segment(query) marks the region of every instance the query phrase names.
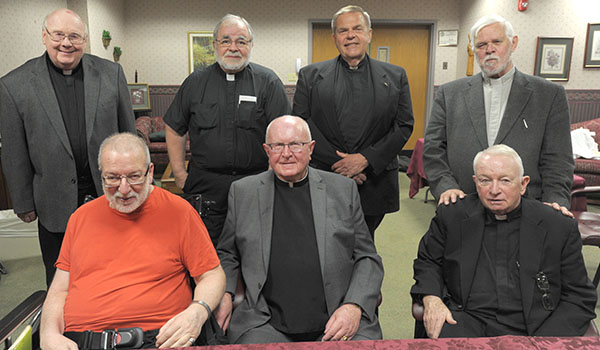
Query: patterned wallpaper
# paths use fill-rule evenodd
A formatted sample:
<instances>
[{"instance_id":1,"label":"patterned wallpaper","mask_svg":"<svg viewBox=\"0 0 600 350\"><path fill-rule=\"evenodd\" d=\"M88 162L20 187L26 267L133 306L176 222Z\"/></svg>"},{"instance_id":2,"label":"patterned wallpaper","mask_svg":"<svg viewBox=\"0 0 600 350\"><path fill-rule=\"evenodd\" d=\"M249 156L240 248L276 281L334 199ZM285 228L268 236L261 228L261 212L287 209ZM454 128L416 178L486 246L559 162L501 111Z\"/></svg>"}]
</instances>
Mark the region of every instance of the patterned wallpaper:
<instances>
[{"instance_id":1,"label":"patterned wallpaper","mask_svg":"<svg viewBox=\"0 0 600 350\"><path fill-rule=\"evenodd\" d=\"M466 43L466 34L474 22L480 17L489 13L498 13L512 23L515 33L519 38L518 46L513 56L513 61L518 69L532 75L534 70L537 42L537 37L573 37L574 41L569 82L559 82L567 89L600 89L600 69L583 69L583 64L587 23L600 23L600 0L556 0L530 1L528 10L524 12L517 11L517 1L483 0L463 0L462 5L461 34L465 32L464 39ZM459 65L464 67L466 63L466 50L458 59ZM476 63L475 73L479 71Z\"/></svg>"},{"instance_id":2,"label":"patterned wallpaper","mask_svg":"<svg viewBox=\"0 0 600 350\"><path fill-rule=\"evenodd\" d=\"M252 61L271 67L287 85L289 73L295 72L295 59L300 57L303 65L307 64L309 48L309 20L330 18L337 9L347 4L348 0L311 0L299 1L283 0L276 2L269 0L244 1L240 0L126 0L26 0L20 1L0 0L0 25L6 34L0 37L1 47L11 49L3 51L0 61L0 77L30 58L40 55L44 49L40 39L40 28L43 17L53 9L68 6L79 12L86 10L90 33L89 52L111 60L113 47L120 46L124 52L121 61L129 81L133 82L135 69L138 73L139 81L155 85L180 84L188 74L187 49L187 31L212 30L217 20L229 12L245 16L254 27L256 37ZM568 89L586 89L599 88L600 69L582 69L587 22L600 22L600 0L547 0L530 2L530 9L523 13L516 11L516 1L499 0L364 0L356 2L367 10L374 20L410 21L415 20L435 21L437 30L459 28L459 45L455 47L435 47L434 85L439 85L465 75L466 65L466 33L480 15L492 12L499 13L512 22L520 39L514 60L518 68L527 73L533 72L537 36L566 36L575 37L570 81L562 84ZM111 30L113 39L107 50L103 48L100 37L103 29ZM448 69L442 70L442 61L448 62Z\"/></svg>"},{"instance_id":3,"label":"patterned wallpaper","mask_svg":"<svg viewBox=\"0 0 600 350\"><path fill-rule=\"evenodd\" d=\"M26 1L0 0L0 27L3 33L0 37L0 46L2 50L0 54L0 77L21 65L31 58L39 56L45 51L41 38L41 33L43 20L46 15L56 9L68 6L66 0L46 0Z\"/></svg>"},{"instance_id":4,"label":"patterned wallpaper","mask_svg":"<svg viewBox=\"0 0 600 350\"><path fill-rule=\"evenodd\" d=\"M300 57L303 65L307 64L308 58L309 36L308 19L329 19L337 9L347 4L347 1L330 0L282 1L277 2L261 0L253 1L224 0L220 1L199 1L177 0L167 2L158 0L130 0L126 2L127 24L127 53L123 59L126 74L130 80L134 71L138 70L140 80L154 84L179 84L188 74L186 31L208 30L212 31L218 19L229 12L243 16L250 22L255 32L255 42L252 61L271 67L285 83L289 83L288 75L295 72L295 59ZM418 19L437 20L438 28L450 29L459 27L457 0L430 0L426 1L388 0L372 1L361 1L360 5L368 11L373 19L410 20ZM451 80L456 76L456 47L436 50L436 58L449 61L449 69L436 71L435 78L436 83Z\"/></svg>"}]
</instances>

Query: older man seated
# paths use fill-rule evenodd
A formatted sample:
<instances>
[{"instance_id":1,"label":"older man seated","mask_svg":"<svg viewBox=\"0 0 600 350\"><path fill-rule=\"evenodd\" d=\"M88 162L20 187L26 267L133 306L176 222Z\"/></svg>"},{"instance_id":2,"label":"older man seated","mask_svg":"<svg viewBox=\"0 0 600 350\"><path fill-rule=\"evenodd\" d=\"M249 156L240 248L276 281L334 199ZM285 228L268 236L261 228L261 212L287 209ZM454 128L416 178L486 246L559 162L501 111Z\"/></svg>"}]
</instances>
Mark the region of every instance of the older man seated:
<instances>
[{"instance_id":1,"label":"older man seated","mask_svg":"<svg viewBox=\"0 0 600 350\"><path fill-rule=\"evenodd\" d=\"M511 335L558 336L582 336L595 316L596 292L587 275L581 252L581 240L576 221L538 201L522 197L530 180L529 176L524 176L521 158L513 149L505 145L494 145L476 155L473 164L477 194L471 194L453 204L439 206L428 231L421 240L417 258L414 262L414 278L416 282L411 290L412 298L424 304L424 324L429 337L475 337Z\"/></svg>"},{"instance_id":2,"label":"older man seated","mask_svg":"<svg viewBox=\"0 0 600 350\"><path fill-rule=\"evenodd\" d=\"M236 343L259 343L328 340L380 339L382 335L375 309L383 277L383 267L365 223L355 182L338 174L312 169L308 165L314 146L307 123L299 117L282 116L268 124L265 146L271 170L233 182L230 190L227 219L217 249L227 276L226 293L222 300L217 318L226 328L230 316L231 320L228 331L229 341ZM231 298L236 288L239 272L246 286L245 299L231 315Z\"/></svg>"},{"instance_id":3,"label":"older man seated","mask_svg":"<svg viewBox=\"0 0 600 350\"><path fill-rule=\"evenodd\" d=\"M74 349L112 349L114 345L130 348L178 347L193 345L204 323L223 296L225 280L224 274L209 236L197 212L184 199L152 185L153 167L147 147L143 140L133 134L123 133L109 137L102 143L98 159L105 195L80 207L70 218L57 265L57 270L43 307L41 329L41 346L43 350ZM188 274L194 278L196 285L192 295ZM133 327L137 329L114 330Z\"/></svg>"}]
</instances>

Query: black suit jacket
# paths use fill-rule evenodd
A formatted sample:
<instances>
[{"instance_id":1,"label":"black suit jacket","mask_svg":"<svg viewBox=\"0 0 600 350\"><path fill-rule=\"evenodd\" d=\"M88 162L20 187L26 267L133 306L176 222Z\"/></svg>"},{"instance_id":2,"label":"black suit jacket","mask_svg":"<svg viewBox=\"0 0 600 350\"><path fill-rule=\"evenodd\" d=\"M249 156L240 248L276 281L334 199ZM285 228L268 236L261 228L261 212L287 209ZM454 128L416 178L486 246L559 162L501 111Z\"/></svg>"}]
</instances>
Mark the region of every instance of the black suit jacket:
<instances>
[{"instance_id":1,"label":"black suit jacket","mask_svg":"<svg viewBox=\"0 0 600 350\"><path fill-rule=\"evenodd\" d=\"M404 68L367 58L369 62L375 89L374 111L364 118L369 118L368 126L369 135L359 147L358 151L368 160L369 165L366 170L367 180L359 189L363 210L366 215L378 215L399 210L398 167L397 155L412 133L413 123L413 115L408 81ZM313 138L316 142L311 164L315 167L324 170L331 171L331 166L341 158L335 154L336 150L347 153L355 153L355 150L347 150L343 141L343 132L338 124L335 109L335 68L339 58L309 65L300 71L295 93L292 114L307 119Z\"/></svg>"},{"instance_id":2,"label":"black suit jacket","mask_svg":"<svg viewBox=\"0 0 600 350\"><path fill-rule=\"evenodd\" d=\"M576 220L564 216L550 207L538 201L522 198L522 210L519 247L520 277L523 310L528 334L542 336L582 336L589 325L589 321L595 317L596 291L588 278L581 252L581 240ZM420 242L418 256L414 263L414 278L416 282L410 291L414 299L426 295L435 295L442 298L451 310L469 310L467 302L480 252L484 229L485 211L477 195L472 194L454 204L439 206L436 215L432 221L429 229ZM555 309L551 312L544 309L542 303L542 293L535 284L535 275L542 270L547 276L550 283L550 293Z\"/></svg>"}]
</instances>

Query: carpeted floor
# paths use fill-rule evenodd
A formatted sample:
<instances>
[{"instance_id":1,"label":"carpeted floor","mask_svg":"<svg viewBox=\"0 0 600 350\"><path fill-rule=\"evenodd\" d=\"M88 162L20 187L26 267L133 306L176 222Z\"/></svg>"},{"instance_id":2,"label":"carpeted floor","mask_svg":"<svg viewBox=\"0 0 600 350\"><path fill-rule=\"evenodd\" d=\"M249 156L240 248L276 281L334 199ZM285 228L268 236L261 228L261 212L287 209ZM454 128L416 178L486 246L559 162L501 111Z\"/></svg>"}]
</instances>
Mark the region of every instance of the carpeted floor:
<instances>
[{"instance_id":1,"label":"carpeted floor","mask_svg":"<svg viewBox=\"0 0 600 350\"><path fill-rule=\"evenodd\" d=\"M404 173L400 173L401 203L401 208L399 212L387 215L376 233L376 243L378 251L384 261L385 275L382 291L383 301L379 311L384 338L389 339L412 338L414 323L411 313L411 303L409 292L412 282L412 262L416 255L418 242L427 229L435 211L435 205L429 195L429 203L424 203L425 189L421 190L414 199L408 199L408 179ZM45 288L41 257L2 261L9 271L9 275L3 275L0 281L0 317L4 316L21 301L33 292ZM583 247L584 256L590 278L592 277L600 261L600 251L595 247ZM600 213L600 207L593 207L589 209ZM596 307L596 312L600 315L600 308Z\"/></svg>"}]
</instances>

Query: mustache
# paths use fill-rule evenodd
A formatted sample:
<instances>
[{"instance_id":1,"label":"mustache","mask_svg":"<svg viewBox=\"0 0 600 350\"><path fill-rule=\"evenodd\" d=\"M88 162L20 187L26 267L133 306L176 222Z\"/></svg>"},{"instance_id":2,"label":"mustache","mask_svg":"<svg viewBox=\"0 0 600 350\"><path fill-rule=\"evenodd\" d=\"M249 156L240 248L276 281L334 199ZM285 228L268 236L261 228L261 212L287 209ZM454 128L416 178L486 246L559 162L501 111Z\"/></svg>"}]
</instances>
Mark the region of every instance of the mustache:
<instances>
[{"instance_id":1,"label":"mustache","mask_svg":"<svg viewBox=\"0 0 600 350\"><path fill-rule=\"evenodd\" d=\"M242 56L240 52L239 51L237 52L229 52L224 56L231 57L235 57L242 58Z\"/></svg>"},{"instance_id":2,"label":"mustache","mask_svg":"<svg viewBox=\"0 0 600 350\"><path fill-rule=\"evenodd\" d=\"M500 59L500 57L496 55L493 54L489 54L488 56L487 54L483 60L483 63L485 63L490 60L495 60L499 61Z\"/></svg>"}]
</instances>

